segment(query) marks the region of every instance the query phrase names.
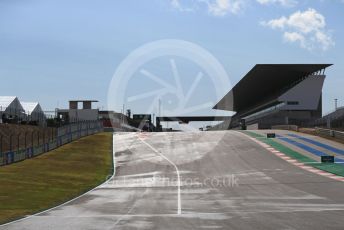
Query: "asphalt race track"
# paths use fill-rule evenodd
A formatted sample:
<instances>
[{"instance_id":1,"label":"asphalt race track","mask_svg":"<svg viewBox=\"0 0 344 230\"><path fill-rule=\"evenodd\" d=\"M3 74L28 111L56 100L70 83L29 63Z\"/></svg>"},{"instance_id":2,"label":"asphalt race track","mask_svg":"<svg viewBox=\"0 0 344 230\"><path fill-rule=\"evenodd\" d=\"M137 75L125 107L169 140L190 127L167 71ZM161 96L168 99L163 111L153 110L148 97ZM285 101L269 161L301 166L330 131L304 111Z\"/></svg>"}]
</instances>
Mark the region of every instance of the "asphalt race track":
<instances>
[{"instance_id":1,"label":"asphalt race track","mask_svg":"<svg viewBox=\"0 0 344 230\"><path fill-rule=\"evenodd\" d=\"M119 229L260 229L344 229L344 183L311 173L295 166L274 155L241 133L234 131L220 131L218 132L171 133L126 133L114 135L114 144L116 176L107 183L71 202L43 213L0 227L0 229L21 230L28 229L32 230L43 229L73 230L100 229L104 230Z\"/></svg>"}]
</instances>

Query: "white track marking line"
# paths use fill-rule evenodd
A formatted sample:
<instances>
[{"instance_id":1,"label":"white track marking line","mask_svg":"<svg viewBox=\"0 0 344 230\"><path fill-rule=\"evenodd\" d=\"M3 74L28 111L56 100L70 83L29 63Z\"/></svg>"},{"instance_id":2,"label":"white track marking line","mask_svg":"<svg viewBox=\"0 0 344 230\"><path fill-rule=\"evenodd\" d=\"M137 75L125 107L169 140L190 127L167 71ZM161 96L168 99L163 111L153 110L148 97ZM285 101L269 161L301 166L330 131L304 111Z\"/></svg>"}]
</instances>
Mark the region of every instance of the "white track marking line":
<instances>
[{"instance_id":1,"label":"white track marking line","mask_svg":"<svg viewBox=\"0 0 344 230\"><path fill-rule=\"evenodd\" d=\"M293 159L287 160L289 163L297 163L297 160Z\"/></svg>"},{"instance_id":2,"label":"white track marking line","mask_svg":"<svg viewBox=\"0 0 344 230\"><path fill-rule=\"evenodd\" d=\"M131 210L132 212L135 206L134 204L129 210L127 213L127 214L120 216L120 218L114 223L113 227L114 227L126 217L130 215L128 214L131 213ZM111 228L112 230L112 227Z\"/></svg>"},{"instance_id":3,"label":"white track marking line","mask_svg":"<svg viewBox=\"0 0 344 230\"><path fill-rule=\"evenodd\" d=\"M129 215L135 207L137 205L134 204L128 211L125 215L121 215L120 217L114 224L111 228L111 229L116 226L125 218L129 216Z\"/></svg>"},{"instance_id":4,"label":"white track marking line","mask_svg":"<svg viewBox=\"0 0 344 230\"><path fill-rule=\"evenodd\" d=\"M330 173L324 172L323 171L319 173L320 175L327 176L331 176L334 174Z\"/></svg>"},{"instance_id":5,"label":"white track marking line","mask_svg":"<svg viewBox=\"0 0 344 230\"><path fill-rule=\"evenodd\" d=\"M159 151L152 146L148 143L142 139L140 138L138 138L139 140L150 148L156 153L158 154L172 165L173 165L176 171L178 180L178 210L177 214L180 215L182 214L181 201L181 183L179 170L177 166L170 160Z\"/></svg>"}]
</instances>

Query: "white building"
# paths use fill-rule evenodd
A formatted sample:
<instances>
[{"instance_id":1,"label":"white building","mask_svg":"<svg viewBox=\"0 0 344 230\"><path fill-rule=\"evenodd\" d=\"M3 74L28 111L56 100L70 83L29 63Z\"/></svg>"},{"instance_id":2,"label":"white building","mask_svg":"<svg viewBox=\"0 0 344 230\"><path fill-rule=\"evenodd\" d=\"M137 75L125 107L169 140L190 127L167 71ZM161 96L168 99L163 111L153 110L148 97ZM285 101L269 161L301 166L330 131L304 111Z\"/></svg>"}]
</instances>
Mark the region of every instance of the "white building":
<instances>
[{"instance_id":1,"label":"white building","mask_svg":"<svg viewBox=\"0 0 344 230\"><path fill-rule=\"evenodd\" d=\"M84 121L90 121L99 120L99 110L97 109L92 109L92 103L97 102L99 102L96 100L73 100L69 101L69 109L58 109L57 113L60 118L65 121L71 122ZM79 103L83 104L82 108L79 108Z\"/></svg>"},{"instance_id":2,"label":"white building","mask_svg":"<svg viewBox=\"0 0 344 230\"><path fill-rule=\"evenodd\" d=\"M26 115L25 116L24 110L20 102L16 96L0 96L0 120L2 123L4 119L15 119L20 120L25 119Z\"/></svg>"},{"instance_id":3,"label":"white building","mask_svg":"<svg viewBox=\"0 0 344 230\"><path fill-rule=\"evenodd\" d=\"M46 118L46 117L39 103L37 102L21 102L21 103L26 115L27 115L27 120L30 121L36 121L40 123L45 122Z\"/></svg>"}]
</instances>

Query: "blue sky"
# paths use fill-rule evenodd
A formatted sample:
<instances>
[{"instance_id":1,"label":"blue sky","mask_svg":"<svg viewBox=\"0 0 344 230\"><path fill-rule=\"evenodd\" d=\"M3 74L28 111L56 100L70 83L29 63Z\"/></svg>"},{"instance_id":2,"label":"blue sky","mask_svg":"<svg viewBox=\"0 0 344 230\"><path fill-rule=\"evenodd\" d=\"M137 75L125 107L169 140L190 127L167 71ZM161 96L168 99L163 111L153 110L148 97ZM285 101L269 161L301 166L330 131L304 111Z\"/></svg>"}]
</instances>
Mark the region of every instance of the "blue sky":
<instances>
[{"instance_id":1,"label":"blue sky","mask_svg":"<svg viewBox=\"0 0 344 230\"><path fill-rule=\"evenodd\" d=\"M344 105L343 77L344 69L344 32L343 28L344 14L344 2L340 0L195 0L184 1L180 0L126 0L120 1L102 0L98 1L80 0L69 1L65 0L54 1L44 0L0 0L0 95L15 95L26 101L39 101L45 110L51 110L58 106L66 108L68 99L99 99L99 108L106 108L109 84L117 68L130 52L147 43L162 39L178 39L194 43L210 52L223 65L229 76L233 86L257 63L334 63L328 70L323 99L325 112L334 109L334 98L339 98L339 105ZM187 65L187 61L176 58L176 62L183 78L183 87L189 87L198 72L192 64ZM199 82L199 92L189 102L195 104L204 103L208 97L213 101L219 99L212 90L208 90L209 81L205 80ZM152 84L147 80L135 81L133 77L127 96L148 90L153 90ZM148 99L140 103L125 105L135 113L143 113L151 101ZM151 72L169 77L162 61L158 64L148 63ZM172 99L163 99L164 108L170 106ZM120 111L121 107L116 105L115 110ZM212 109L204 109L204 114Z\"/></svg>"}]
</instances>

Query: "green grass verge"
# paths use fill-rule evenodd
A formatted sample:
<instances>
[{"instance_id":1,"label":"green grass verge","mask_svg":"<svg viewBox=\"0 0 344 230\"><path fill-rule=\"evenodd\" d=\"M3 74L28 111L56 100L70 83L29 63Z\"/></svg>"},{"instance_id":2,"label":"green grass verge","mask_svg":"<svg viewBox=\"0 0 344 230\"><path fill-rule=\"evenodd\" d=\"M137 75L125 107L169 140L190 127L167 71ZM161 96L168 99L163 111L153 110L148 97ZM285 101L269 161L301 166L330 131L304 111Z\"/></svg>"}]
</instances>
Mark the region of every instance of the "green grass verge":
<instances>
[{"instance_id":1,"label":"green grass verge","mask_svg":"<svg viewBox=\"0 0 344 230\"><path fill-rule=\"evenodd\" d=\"M27 160L0 168L0 224L53 207L69 200L95 187L105 181L106 177L112 174L113 167L112 158L112 133L101 133L82 138L71 143L32 159Z\"/></svg>"},{"instance_id":2,"label":"green grass verge","mask_svg":"<svg viewBox=\"0 0 344 230\"><path fill-rule=\"evenodd\" d=\"M323 163L319 162L320 163L314 163L314 160L304 155L285 146L275 141L260 134L254 133L256 132L247 131L243 131L244 133L265 143L288 156L297 160L302 163L304 163L316 168L341 176L344 176L344 166L340 164Z\"/></svg>"}]
</instances>

